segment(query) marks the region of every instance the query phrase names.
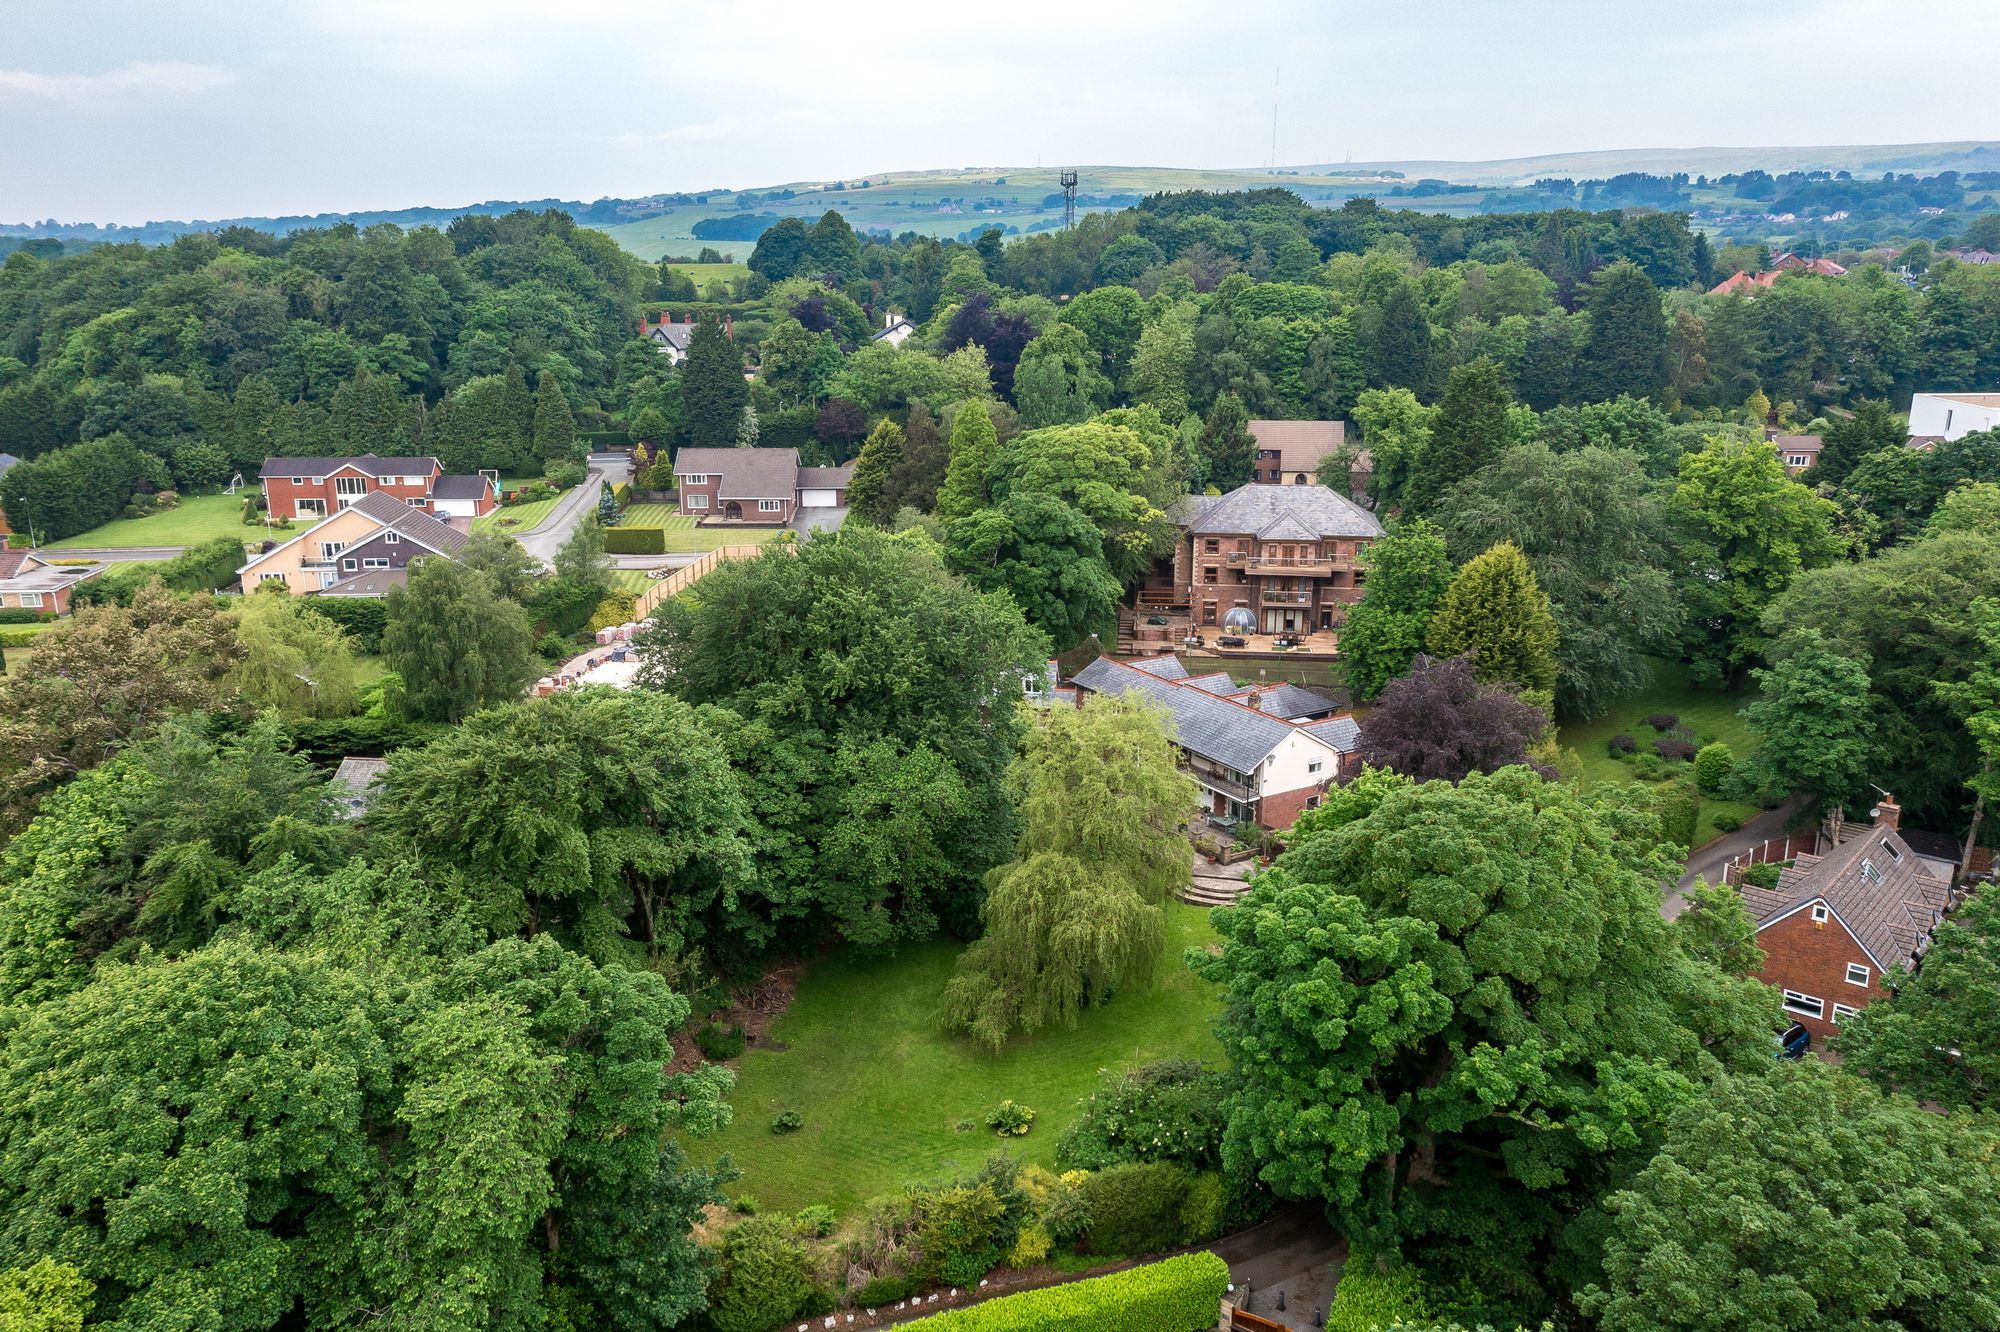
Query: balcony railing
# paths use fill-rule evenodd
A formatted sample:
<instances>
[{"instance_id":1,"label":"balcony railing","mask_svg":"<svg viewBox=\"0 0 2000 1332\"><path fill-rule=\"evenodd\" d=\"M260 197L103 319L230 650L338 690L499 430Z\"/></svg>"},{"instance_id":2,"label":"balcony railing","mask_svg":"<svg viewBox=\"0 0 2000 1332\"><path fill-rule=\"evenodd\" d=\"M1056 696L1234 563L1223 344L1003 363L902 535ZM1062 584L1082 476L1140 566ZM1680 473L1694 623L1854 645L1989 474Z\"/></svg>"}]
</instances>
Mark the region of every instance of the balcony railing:
<instances>
[{"instance_id":1,"label":"balcony railing","mask_svg":"<svg viewBox=\"0 0 2000 1332\"><path fill-rule=\"evenodd\" d=\"M1309 591L1265 590L1260 595L1259 599L1262 605L1273 607L1307 607L1313 603L1313 593Z\"/></svg>"},{"instance_id":2,"label":"balcony railing","mask_svg":"<svg viewBox=\"0 0 2000 1332\"><path fill-rule=\"evenodd\" d=\"M1338 571L1351 571L1354 566L1351 559L1326 557L1252 557L1248 563L1249 572L1261 576L1280 575L1323 576Z\"/></svg>"},{"instance_id":3,"label":"balcony railing","mask_svg":"<svg viewBox=\"0 0 2000 1332\"><path fill-rule=\"evenodd\" d=\"M1188 772L1201 784L1241 801L1255 800L1258 795L1254 786L1200 764L1189 764Z\"/></svg>"}]
</instances>

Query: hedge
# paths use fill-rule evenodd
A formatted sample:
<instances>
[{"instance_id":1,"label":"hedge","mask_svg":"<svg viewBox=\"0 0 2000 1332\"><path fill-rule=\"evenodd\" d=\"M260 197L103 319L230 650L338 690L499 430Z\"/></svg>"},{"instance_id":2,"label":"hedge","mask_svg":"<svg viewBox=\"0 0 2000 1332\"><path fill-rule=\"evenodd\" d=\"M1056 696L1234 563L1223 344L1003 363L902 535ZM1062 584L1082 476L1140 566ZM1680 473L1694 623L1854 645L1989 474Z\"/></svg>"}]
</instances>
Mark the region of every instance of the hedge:
<instances>
[{"instance_id":1,"label":"hedge","mask_svg":"<svg viewBox=\"0 0 2000 1332\"><path fill-rule=\"evenodd\" d=\"M1220 1302L1229 1285L1228 1265L1213 1253L1199 1251L1105 1276L1008 1296L918 1320L906 1326L931 1332L1011 1332L1032 1329L1042 1332L1193 1332L1214 1327L1220 1319Z\"/></svg>"},{"instance_id":2,"label":"hedge","mask_svg":"<svg viewBox=\"0 0 2000 1332\"><path fill-rule=\"evenodd\" d=\"M358 651L369 654L379 653L386 622L386 602L379 598L353 597L315 597L311 603L311 609L340 626L352 637Z\"/></svg>"},{"instance_id":3,"label":"hedge","mask_svg":"<svg viewBox=\"0 0 2000 1332\"><path fill-rule=\"evenodd\" d=\"M1429 1317L1420 1270L1407 1264L1384 1271L1366 1252L1352 1252L1344 1265L1326 1320L1327 1332L1376 1332L1388 1326L1421 1321Z\"/></svg>"},{"instance_id":4,"label":"hedge","mask_svg":"<svg viewBox=\"0 0 2000 1332\"><path fill-rule=\"evenodd\" d=\"M665 529L657 527L613 527L604 529L605 549L608 554L653 555L665 553L666 544Z\"/></svg>"},{"instance_id":5,"label":"hedge","mask_svg":"<svg viewBox=\"0 0 2000 1332\"><path fill-rule=\"evenodd\" d=\"M35 628L8 628L0 630L0 649L9 648L24 648L33 646L43 631Z\"/></svg>"}]
</instances>

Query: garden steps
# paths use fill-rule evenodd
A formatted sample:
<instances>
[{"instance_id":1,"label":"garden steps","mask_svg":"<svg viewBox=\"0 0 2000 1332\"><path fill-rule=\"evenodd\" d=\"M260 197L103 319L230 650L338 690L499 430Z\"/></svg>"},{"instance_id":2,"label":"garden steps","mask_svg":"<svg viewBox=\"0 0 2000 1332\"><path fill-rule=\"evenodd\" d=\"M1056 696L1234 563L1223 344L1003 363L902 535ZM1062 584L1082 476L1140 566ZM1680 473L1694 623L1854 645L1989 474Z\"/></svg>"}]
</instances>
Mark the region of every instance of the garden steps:
<instances>
[{"instance_id":1,"label":"garden steps","mask_svg":"<svg viewBox=\"0 0 2000 1332\"><path fill-rule=\"evenodd\" d=\"M1222 876L1197 875L1192 878L1189 886L1178 893L1180 900L1189 905L1212 907L1232 905L1248 891L1248 884L1244 879Z\"/></svg>"}]
</instances>

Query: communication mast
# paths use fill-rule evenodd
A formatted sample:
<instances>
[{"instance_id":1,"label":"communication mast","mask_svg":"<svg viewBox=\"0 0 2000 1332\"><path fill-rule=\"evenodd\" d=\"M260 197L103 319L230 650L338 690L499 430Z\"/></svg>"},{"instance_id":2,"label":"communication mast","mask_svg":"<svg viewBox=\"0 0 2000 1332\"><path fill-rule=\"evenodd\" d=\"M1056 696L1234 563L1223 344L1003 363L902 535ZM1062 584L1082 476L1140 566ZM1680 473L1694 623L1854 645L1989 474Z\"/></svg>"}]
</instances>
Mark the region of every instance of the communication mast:
<instances>
[{"instance_id":1,"label":"communication mast","mask_svg":"<svg viewBox=\"0 0 2000 1332\"><path fill-rule=\"evenodd\" d=\"M1062 189L1064 204L1063 226L1065 230L1072 229L1075 220L1076 198L1078 186L1078 173L1072 169L1063 169L1060 174L1060 184Z\"/></svg>"}]
</instances>

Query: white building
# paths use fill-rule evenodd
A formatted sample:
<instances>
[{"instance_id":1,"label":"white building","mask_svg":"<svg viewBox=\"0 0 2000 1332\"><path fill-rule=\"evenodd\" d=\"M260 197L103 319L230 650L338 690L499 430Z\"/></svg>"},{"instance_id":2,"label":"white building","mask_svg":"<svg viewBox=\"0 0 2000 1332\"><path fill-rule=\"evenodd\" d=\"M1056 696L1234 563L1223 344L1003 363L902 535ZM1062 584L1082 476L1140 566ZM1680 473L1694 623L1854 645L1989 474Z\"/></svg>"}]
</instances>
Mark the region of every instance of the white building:
<instances>
[{"instance_id":1,"label":"white building","mask_svg":"<svg viewBox=\"0 0 2000 1332\"><path fill-rule=\"evenodd\" d=\"M871 341L884 343L897 348L917 331L914 325L907 317L892 311L885 315L884 327L873 335Z\"/></svg>"},{"instance_id":2,"label":"white building","mask_svg":"<svg viewBox=\"0 0 2000 1332\"><path fill-rule=\"evenodd\" d=\"M1909 416L1910 447L1927 448L1971 434L2000 428L2000 393L1918 393L1913 395Z\"/></svg>"}]
</instances>

